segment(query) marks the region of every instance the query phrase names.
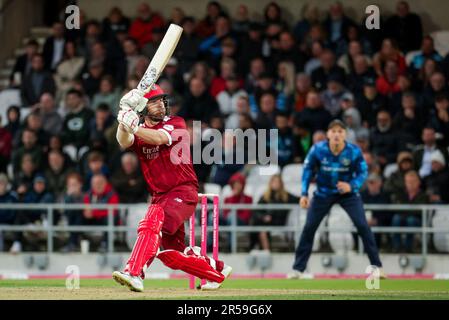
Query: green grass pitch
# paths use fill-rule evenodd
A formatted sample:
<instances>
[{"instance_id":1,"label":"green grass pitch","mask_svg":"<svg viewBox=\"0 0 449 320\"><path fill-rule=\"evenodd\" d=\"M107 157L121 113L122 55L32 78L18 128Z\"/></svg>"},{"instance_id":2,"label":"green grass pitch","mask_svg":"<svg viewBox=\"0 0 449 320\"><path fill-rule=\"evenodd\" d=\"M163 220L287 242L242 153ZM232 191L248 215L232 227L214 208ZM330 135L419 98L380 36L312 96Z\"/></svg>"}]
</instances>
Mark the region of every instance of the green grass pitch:
<instances>
[{"instance_id":1,"label":"green grass pitch","mask_svg":"<svg viewBox=\"0 0 449 320\"><path fill-rule=\"evenodd\" d=\"M323 280L317 279L307 280L266 279L230 279L226 281L220 290L212 291L188 290L188 279L158 280L145 280L145 292L141 293L131 292L117 284L111 279L80 279L80 288L73 290L66 289L66 279L12 280L0 280L0 299L81 299L85 300L98 299L106 300L115 299L209 299L226 300L261 299L265 300L284 299L290 300L317 299L337 299L341 300L356 299L393 299L397 300L414 299L449 300L449 280L381 280L379 289L368 290L365 286L365 280L361 279L339 280L341 279Z\"/></svg>"}]
</instances>

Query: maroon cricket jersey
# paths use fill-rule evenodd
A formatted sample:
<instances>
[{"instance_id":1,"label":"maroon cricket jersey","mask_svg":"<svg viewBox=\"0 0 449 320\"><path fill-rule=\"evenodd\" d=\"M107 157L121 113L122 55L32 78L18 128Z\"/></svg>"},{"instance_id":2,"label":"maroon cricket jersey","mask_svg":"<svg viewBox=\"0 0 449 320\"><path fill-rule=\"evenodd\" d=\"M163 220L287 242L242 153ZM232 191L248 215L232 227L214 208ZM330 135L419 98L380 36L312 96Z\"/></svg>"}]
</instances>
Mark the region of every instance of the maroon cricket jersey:
<instances>
[{"instance_id":1,"label":"maroon cricket jersey","mask_svg":"<svg viewBox=\"0 0 449 320\"><path fill-rule=\"evenodd\" d=\"M166 134L169 139L169 143L165 145L152 145L145 142L140 138L135 135L133 144L130 148L136 153L140 161L142 171L150 192L152 195L161 193L165 193L180 185L191 185L198 190L198 181L192 163L190 153L190 144L186 138L188 135L185 122L183 118L176 116L166 116L164 119L153 127L149 127L143 124L142 127L160 131Z\"/></svg>"}]
</instances>

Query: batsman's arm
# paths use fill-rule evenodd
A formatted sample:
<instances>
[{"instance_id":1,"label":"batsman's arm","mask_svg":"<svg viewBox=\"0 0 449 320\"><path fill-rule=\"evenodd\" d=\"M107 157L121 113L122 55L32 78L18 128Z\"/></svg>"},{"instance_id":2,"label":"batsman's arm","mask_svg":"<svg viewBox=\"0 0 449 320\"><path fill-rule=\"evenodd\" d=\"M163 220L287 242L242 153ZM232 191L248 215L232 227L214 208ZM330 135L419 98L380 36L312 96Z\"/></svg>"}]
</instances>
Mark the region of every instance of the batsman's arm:
<instances>
[{"instance_id":1,"label":"batsman's arm","mask_svg":"<svg viewBox=\"0 0 449 320\"><path fill-rule=\"evenodd\" d=\"M171 138L170 134L166 131L161 129L156 130L156 129L147 128L139 127L139 128L135 134L135 135L141 139L146 143L153 145L165 145L163 144L170 145L171 143Z\"/></svg>"},{"instance_id":2,"label":"batsman's arm","mask_svg":"<svg viewBox=\"0 0 449 320\"><path fill-rule=\"evenodd\" d=\"M131 133L130 133L127 131L122 123L119 123L117 130L116 137L117 140L120 146L125 149L130 147L134 142L134 135Z\"/></svg>"}]
</instances>

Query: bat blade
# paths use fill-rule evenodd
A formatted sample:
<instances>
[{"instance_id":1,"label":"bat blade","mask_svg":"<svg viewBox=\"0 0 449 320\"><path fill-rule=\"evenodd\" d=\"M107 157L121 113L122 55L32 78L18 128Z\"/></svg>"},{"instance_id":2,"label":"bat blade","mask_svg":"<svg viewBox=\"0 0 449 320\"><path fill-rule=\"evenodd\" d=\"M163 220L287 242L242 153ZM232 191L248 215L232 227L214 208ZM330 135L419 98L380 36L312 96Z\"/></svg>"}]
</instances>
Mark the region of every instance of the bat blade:
<instances>
[{"instance_id":1,"label":"bat blade","mask_svg":"<svg viewBox=\"0 0 449 320\"><path fill-rule=\"evenodd\" d=\"M182 33L183 29L179 26L171 23L165 35L152 59L145 73L139 83L137 88L145 93L149 92L154 83L158 80L159 77L166 65L168 61L171 57L178 43Z\"/></svg>"}]
</instances>

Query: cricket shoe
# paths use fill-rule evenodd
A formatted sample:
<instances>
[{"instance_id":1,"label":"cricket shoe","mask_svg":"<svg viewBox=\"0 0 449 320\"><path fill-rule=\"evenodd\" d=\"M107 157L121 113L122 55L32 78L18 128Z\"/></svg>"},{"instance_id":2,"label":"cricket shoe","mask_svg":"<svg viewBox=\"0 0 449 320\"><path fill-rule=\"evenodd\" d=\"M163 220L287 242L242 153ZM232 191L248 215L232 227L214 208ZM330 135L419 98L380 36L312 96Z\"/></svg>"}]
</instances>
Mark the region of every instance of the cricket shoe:
<instances>
[{"instance_id":1,"label":"cricket shoe","mask_svg":"<svg viewBox=\"0 0 449 320\"><path fill-rule=\"evenodd\" d=\"M287 279L313 279L313 275L311 274L307 274L303 272L301 272L297 270L294 270L286 275Z\"/></svg>"},{"instance_id":2,"label":"cricket shoe","mask_svg":"<svg viewBox=\"0 0 449 320\"><path fill-rule=\"evenodd\" d=\"M112 275L113 279L118 283L126 286L132 291L139 292L143 292L144 288L143 281L141 277L139 276L133 276L126 272L116 271L114 271Z\"/></svg>"},{"instance_id":3,"label":"cricket shoe","mask_svg":"<svg viewBox=\"0 0 449 320\"><path fill-rule=\"evenodd\" d=\"M221 283L209 281L206 280L206 284L203 285L199 288L202 290L216 290L220 288L223 282ZM225 264L222 271L220 272L224 275L225 279L229 277L231 275L233 268L230 266Z\"/></svg>"}]
</instances>

